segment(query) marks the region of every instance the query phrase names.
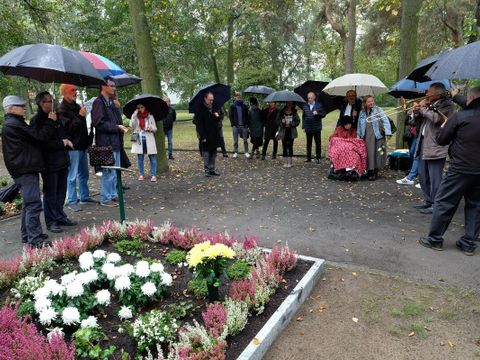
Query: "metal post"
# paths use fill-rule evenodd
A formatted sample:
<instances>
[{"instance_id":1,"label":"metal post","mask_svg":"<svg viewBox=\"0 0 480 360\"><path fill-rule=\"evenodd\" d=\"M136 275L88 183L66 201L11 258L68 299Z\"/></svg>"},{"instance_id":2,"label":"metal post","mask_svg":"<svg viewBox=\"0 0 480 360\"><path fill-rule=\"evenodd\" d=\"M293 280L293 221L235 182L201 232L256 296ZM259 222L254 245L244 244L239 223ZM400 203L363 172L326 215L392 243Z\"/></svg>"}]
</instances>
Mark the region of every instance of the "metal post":
<instances>
[{"instance_id":1,"label":"metal post","mask_svg":"<svg viewBox=\"0 0 480 360\"><path fill-rule=\"evenodd\" d=\"M123 194L123 188L121 175L122 171L120 169L116 169L117 181L117 187L118 199L120 215L120 221L122 224L125 220L125 212Z\"/></svg>"}]
</instances>

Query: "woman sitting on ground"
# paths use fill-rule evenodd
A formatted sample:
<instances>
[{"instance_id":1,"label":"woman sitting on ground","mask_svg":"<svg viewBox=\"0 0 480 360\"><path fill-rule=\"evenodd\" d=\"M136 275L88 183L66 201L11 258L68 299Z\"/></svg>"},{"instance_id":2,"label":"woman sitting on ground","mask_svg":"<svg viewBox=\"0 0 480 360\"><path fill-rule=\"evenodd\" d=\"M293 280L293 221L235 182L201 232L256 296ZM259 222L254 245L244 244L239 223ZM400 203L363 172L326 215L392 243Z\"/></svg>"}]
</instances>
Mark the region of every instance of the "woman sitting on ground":
<instances>
[{"instance_id":1,"label":"woman sitting on ground","mask_svg":"<svg viewBox=\"0 0 480 360\"><path fill-rule=\"evenodd\" d=\"M151 182L157 182L157 166L156 157L157 151L154 134L157 130L155 119L144 105L138 103L137 108L130 121L130 125L133 134L138 134L137 141L132 142L131 147L131 152L137 155L139 172L140 174L138 180L140 181L144 181L144 155L147 154L150 161L151 169Z\"/></svg>"}]
</instances>

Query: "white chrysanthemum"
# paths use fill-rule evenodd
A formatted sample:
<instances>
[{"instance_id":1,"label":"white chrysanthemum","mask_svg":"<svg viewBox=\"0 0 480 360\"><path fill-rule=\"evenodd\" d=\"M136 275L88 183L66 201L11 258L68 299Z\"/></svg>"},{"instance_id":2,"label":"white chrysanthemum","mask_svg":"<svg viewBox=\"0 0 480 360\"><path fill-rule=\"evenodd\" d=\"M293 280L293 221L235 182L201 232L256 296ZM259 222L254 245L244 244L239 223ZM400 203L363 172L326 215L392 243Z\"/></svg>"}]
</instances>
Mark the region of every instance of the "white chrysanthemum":
<instances>
[{"instance_id":1,"label":"white chrysanthemum","mask_svg":"<svg viewBox=\"0 0 480 360\"><path fill-rule=\"evenodd\" d=\"M34 299L39 300L37 299L47 298L50 294L50 289L46 287L42 287L36 290L35 289L34 295Z\"/></svg>"},{"instance_id":2,"label":"white chrysanthemum","mask_svg":"<svg viewBox=\"0 0 480 360\"><path fill-rule=\"evenodd\" d=\"M97 327L98 327L97 318L93 316L89 316L88 318L81 321L81 328L90 327L94 328Z\"/></svg>"},{"instance_id":3,"label":"white chrysanthemum","mask_svg":"<svg viewBox=\"0 0 480 360\"><path fill-rule=\"evenodd\" d=\"M73 298L78 297L84 294L84 288L81 281L77 280L74 281L66 286L66 293L68 297Z\"/></svg>"},{"instance_id":4,"label":"white chrysanthemum","mask_svg":"<svg viewBox=\"0 0 480 360\"><path fill-rule=\"evenodd\" d=\"M72 282L76 279L77 272L76 271L72 271L74 272L71 272L62 276L61 279L61 284L65 286L66 285L70 284Z\"/></svg>"},{"instance_id":5,"label":"white chrysanthemum","mask_svg":"<svg viewBox=\"0 0 480 360\"><path fill-rule=\"evenodd\" d=\"M42 325L50 325L52 322L57 316L57 314L53 308L49 307L44 309L40 312L40 313L38 317L39 320Z\"/></svg>"},{"instance_id":6,"label":"white chrysanthemum","mask_svg":"<svg viewBox=\"0 0 480 360\"><path fill-rule=\"evenodd\" d=\"M84 253L80 255L78 259L79 261L80 266L83 270L87 270L91 269L94 265L94 261L93 256L91 252L84 252Z\"/></svg>"},{"instance_id":7,"label":"white chrysanthemum","mask_svg":"<svg viewBox=\"0 0 480 360\"><path fill-rule=\"evenodd\" d=\"M116 275L116 268L114 264L112 263L106 263L102 266L101 270L107 277L108 280L112 280L115 279Z\"/></svg>"},{"instance_id":8,"label":"white chrysanthemum","mask_svg":"<svg viewBox=\"0 0 480 360\"><path fill-rule=\"evenodd\" d=\"M164 270L164 266L160 262L156 262L152 264L151 263L150 270L153 272L163 272Z\"/></svg>"},{"instance_id":9,"label":"white chrysanthemum","mask_svg":"<svg viewBox=\"0 0 480 360\"><path fill-rule=\"evenodd\" d=\"M107 256L106 251L102 250L95 250L93 253L93 258L96 259L102 259L106 257Z\"/></svg>"},{"instance_id":10,"label":"white chrysanthemum","mask_svg":"<svg viewBox=\"0 0 480 360\"><path fill-rule=\"evenodd\" d=\"M80 321L80 314L77 308L75 307L67 307L63 310L62 315L62 319L65 325L69 325L78 324Z\"/></svg>"},{"instance_id":11,"label":"white chrysanthemum","mask_svg":"<svg viewBox=\"0 0 480 360\"><path fill-rule=\"evenodd\" d=\"M152 282L146 282L145 284L141 286L141 290L143 294L150 297L156 293L157 289L154 283Z\"/></svg>"},{"instance_id":12,"label":"white chrysanthemum","mask_svg":"<svg viewBox=\"0 0 480 360\"><path fill-rule=\"evenodd\" d=\"M131 282L129 278L125 276L121 276L115 280L115 285L114 285L116 290L119 291L125 290L130 288L131 284Z\"/></svg>"},{"instance_id":13,"label":"white chrysanthemum","mask_svg":"<svg viewBox=\"0 0 480 360\"><path fill-rule=\"evenodd\" d=\"M64 338L65 333L64 333L62 328L56 327L57 328L53 328L47 335L47 339L50 343L51 341L53 336L58 336L62 338Z\"/></svg>"},{"instance_id":14,"label":"white chrysanthemum","mask_svg":"<svg viewBox=\"0 0 480 360\"><path fill-rule=\"evenodd\" d=\"M144 260L137 262L135 271L136 275L142 278L145 278L149 276L151 271L150 272L150 267L147 261L142 261Z\"/></svg>"},{"instance_id":15,"label":"white chrysanthemum","mask_svg":"<svg viewBox=\"0 0 480 360\"><path fill-rule=\"evenodd\" d=\"M83 285L87 285L98 280L98 274L96 270L93 269L82 273L79 273L77 276L77 281L80 281Z\"/></svg>"},{"instance_id":16,"label":"white chrysanthemum","mask_svg":"<svg viewBox=\"0 0 480 360\"><path fill-rule=\"evenodd\" d=\"M47 298L40 298L36 300L34 306L35 310L37 313L41 313L44 309L52 307L51 306L51 300Z\"/></svg>"},{"instance_id":17,"label":"white chrysanthemum","mask_svg":"<svg viewBox=\"0 0 480 360\"><path fill-rule=\"evenodd\" d=\"M172 283L173 279L171 275L167 273L162 273L161 276L162 284L167 285L165 286L170 286Z\"/></svg>"},{"instance_id":18,"label":"white chrysanthemum","mask_svg":"<svg viewBox=\"0 0 480 360\"><path fill-rule=\"evenodd\" d=\"M121 259L120 255L117 253L111 253L107 255L106 262L115 263L119 262Z\"/></svg>"},{"instance_id":19,"label":"white chrysanthemum","mask_svg":"<svg viewBox=\"0 0 480 360\"><path fill-rule=\"evenodd\" d=\"M109 291L107 290L101 290L96 293L96 299L99 304L102 305L108 306L110 303L111 299L111 295Z\"/></svg>"},{"instance_id":20,"label":"white chrysanthemum","mask_svg":"<svg viewBox=\"0 0 480 360\"><path fill-rule=\"evenodd\" d=\"M118 268L119 273L116 275L121 276L123 276L128 277L135 272L135 268L130 264L124 264Z\"/></svg>"},{"instance_id":21,"label":"white chrysanthemum","mask_svg":"<svg viewBox=\"0 0 480 360\"><path fill-rule=\"evenodd\" d=\"M58 283L56 280L51 279L46 281L43 287L48 289L48 290L51 294L55 296L60 295L65 291L65 287Z\"/></svg>"},{"instance_id":22,"label":"white chrysanthemum","mask_svg":"<svg viewBox=\"0 0 480 360\"><path fill-rule=\"evenodd\" d=\"M120 319L124 320L129 319L133 317L133 314L131 308L126 306L122 306L118 314L119 314Z\"/></svg>"}]
</instances>

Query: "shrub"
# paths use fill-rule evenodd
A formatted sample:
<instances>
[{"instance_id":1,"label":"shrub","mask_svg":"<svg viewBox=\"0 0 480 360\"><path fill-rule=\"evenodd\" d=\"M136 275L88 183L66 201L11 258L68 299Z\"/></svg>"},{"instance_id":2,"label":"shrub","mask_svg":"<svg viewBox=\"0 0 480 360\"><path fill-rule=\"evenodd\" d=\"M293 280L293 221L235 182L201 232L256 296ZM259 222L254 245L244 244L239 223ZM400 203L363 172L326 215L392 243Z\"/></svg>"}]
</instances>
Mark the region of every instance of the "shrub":
<instances>
[{"instance_id":1,"label":"shrub","mask_svg":"<svg viewBox=\"0 0 480 360\"><path fill-rule=\"evenodd\" d=\"M171 249L165 257L165 260L172 265L177 265L185 262L186 260L187 252L183 250L175 249Z\"/></svg>"},{"instance_id":2,"label":"shrub","mask_svg":"<svg viewBox=\"0 0 480 360\"><path fill-rule=\"evenodd\" d=\"M243 302L247 303L249 307L255 306L256 290L256 282L252 279L248 279L246 280L238 280L233 282L230 286L229 295L232 299Z\"/></svg>"},{"instance_id":3,"label":"shrub","mask_svg":"<svg viewBox=\"0 0 480 360\"><path fill-rule=\"evenodd\" d=\"M23 203L23 198L19 196L17 196L14 200L13 202L15 206L15 209L19 211L20 210L22 209Z\"/></svg>"},{"instance_id":4,"label":"shrub","mask_svg":"<svg viewBox=\"0 0 480 360\"><path fill-rule=\"evenodd\" d=\"M139 317L133 324L133 336L137 342L138 348L141 353L148 348L151 350L155 349L155 345L160 343L170 343L175 337L178 327L176 319L169 313L158 310L153 310Z\"/></svg>"},{"instance_id":5,"label":"shrub","mask_svg":"<svg viewBox=\"0 0 480 360\"><path fill-rule=\"evenodd\" d=\"M297 260L297 255L287 245L279 248L273 247L270 253L267 257L267 262L276 268L279 274L282 275L286 272L292 270L296 266Z\"/></svg>"},{"instance_id":6,"label":"shrub","mask_svg":"<svg viewBox=\"0 0 480 360\"><path fill-rule=\"evenodd\" d=\"M77 330L73 335L73 339L75 344L76 350L77 355L83 358L96 359L108 360L117 348L113 345L104 350L100 345L101 340L108 340L108 336L99 329L94 327L85 327Z\"/></svg>"},{"instance_id":7,"label":"shrub","mask_svg":"<svg viewBox=\"0 0 480 360\"><path fill-rule=\"evenodd\" d=\"M62 359L63 360L75 359L75 349L73 345L68 345L62 336L58 335L53 335L49 343L45 337L36 329L35 325L25 318L17 319L16 315L17 313L16 309L10 306L4 306L0 311L0 360L8 360L12 359L23 360L37 359L54 360Z\"/></svg>"},{"instance_id":8,"label":"shrub","mask_svg":"<svg viewBox=\"0 0 480 360\"><path fill-rule=\"evenodd\" d=\"M0 176L0 187L3 187L11 183L11 179L7 177L3 176Z\"/></svg>"},{"instance_id":9,"label":"shrub","mask_svg":"<svg viewBox=\"0 0 480 360\"><path fill-rule=\"evenodd\" d=\"M202 312L202 317L205 327L210 335L214 337L220 337L225 338L227 334L227 330L226 325L227 315L226 310L224 306L220 304L210 304L205 312Z\"/></svg>"},{"instance_id":10,"label":"shrub","mask_svg":"<svg viewBox=\"0 0 480 360\"><path fill-rule=\"evenodd\" d=\"M232 264L227 270L226 273L227 277L231 280L239 280L244 279L250 274L251 268L245 261L241 260L238 260Z\"/></svg>"},{"instance_id":11,"label":"shrub","mask_svg":"<svg viewBox=\"0 0 480 360\"><path fill-rule=\"evenodd\" d=\"M189 292L198 298L202 298L206 296L208 293L207 283L205 279L200 279L196 278L198 279L193 279L189 281L187 287Z\"/></svg>"},{"instance_id":12,"label":"shrub","mask_svg":"<svg viewBox=\"0 0 480 360\"><path fill-rule=\"evenodd\" d=\"M23 270L22 263L22 256L17 256L13 258L8 260L0 260L0 281L2 284L9 285L13 283L19 274Z\"/></svg>"},{"instance_id":13,"label":"shrub","mask_svg":"<svg viewBox=\"0 0 480 360\"><path fill-rule=\"evenodd\" d=\"M147 241L152 233L153 229L153 222L150 220L138 220L138 219L133 222L127 224L125 230L126 235L131 238L137 240Z\"/></svg>"},{"instance_id":14,"label":"shrub","mask_svg":"<svg viewBox=\"0 0 480 360\"><path fill-rule=\"evenodd\" d=\"M224 304L225 308L227 317L226 324L228 335L232 336L237 334L241 332L245 327L247 323L248 319L249 311L249 305L245 302L228 298Z\"/></svg>"},{"instance_id":15,"label":"shrub","mask_svg":"<svg viewBox=\"0 0 480 360\"><path fill-rule=\"evenodd\" d=\"M5 205L3 202L0 202L0 215L3 215L4 214L6 210Z\"/></svg>"},{"instance_id":16,"label":"shrub","mask_svg":"<svg viewBox=\"0 0 480 360\"><path fill-rule=\"evenodd\" d=\"M141 252L144 248L145 247L145 243L140 239L136 238L131 238L133 239L129 239L121 240L113 244L113 246L117 251L126 255L133 256L140 256Z\"/></svg>"}]
</instances>

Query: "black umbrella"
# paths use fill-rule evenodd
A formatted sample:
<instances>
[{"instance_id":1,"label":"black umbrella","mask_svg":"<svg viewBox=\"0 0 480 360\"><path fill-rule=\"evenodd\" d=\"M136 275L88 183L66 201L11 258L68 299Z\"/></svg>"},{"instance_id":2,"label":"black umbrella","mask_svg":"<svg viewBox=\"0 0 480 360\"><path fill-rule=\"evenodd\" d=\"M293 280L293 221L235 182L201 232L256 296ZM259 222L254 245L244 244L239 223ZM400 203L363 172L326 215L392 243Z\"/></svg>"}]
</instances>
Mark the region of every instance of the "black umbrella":
<instances>
[{"instance_id":1,"label":"black umbrella","mask_svg":"<svg viewBox=\"0 0 480 360\"><path fill-rule=\"evenodd\" d=\"M432 80L429 76L426 76L427 71L433 66L442 55L447 52L443 52L438 54L437 54L422 60L418 63L412 71L406 78L406 79L415 81L420 82L424 82Z\"/></svg>"},{"instance_id":2,"label":"black umbrella","mask_svg":"<svg viewBox=\"0 0 480 360\"><path fill-rule=\"evenodd\" d=\"M274 92L267 96L264 100L266 102L290 102L305 103L304 99L301 96L294 92L286 90L281 90L283 91L278 91Z\"/></svg>"},{"instance_id":3,"label":"black umbrella","mask_svg":"<svg viewBox=\"0 0 480 360\"><path fill-rule=\"evenodd\" d=\"M196 91L189 102L189 113L195 113L198 109L198 107L202 104L205 93L212 92L214 96L214 102L216 106L221 107L230 99L231 95L230 96L231 91L230 86L225 85L220 83L214 83L203 86Z\"/></svg>"},{"instance_id":4,"label":"black umbrella","mask_svg":"<svg viewBox=\"0 0 480 360\"><path fill-rule=\"evenodd\" d=\"M343 97L336 96L330 95L322 91L324 87L328 84L328 82L309 80L294 89L294 92L300 95L306 101L308 101L308 93L313 91L317 96L317 98L324 108L327 113L328 113L337 109L337 107L335 104L339 99L343 99Z\"/></svg>"},{"instance_id":5,"label":"black umbrella","mask_svg":"<svg viewBox=\"0 0 480 360\"><path fill-rule=\"evenodd\" d=\"M149 94L142 94L136 96L125 104L123 108L123 112L126 117L130 118L137 108L138 105L140 104L144 105L147 109L154 117L157 122L163 119L167 116L169 109L167 104L161 97Z\"/></svg>"},{"instance_id":6,"label":"black umbrella","mask_svg":"<svg viewBox=\"0 0 480 360\"><path fill-rule=\"evenodd\" d=\"M265 86L261 85L253 85L255 86L250 86L245 89L244 92L245 93L263 95L268 95L276 91L275 90L275 89Z\"/></svg>"},{"instance_id":7,"label":"black umbrella","mask_svg":"<svg viewBox=\"0 0 480 360\"><path fill-rule=\"evenodd\" d=\"M432 80L446 79L469 80L476 79L480 79L480 40L472 43L459 47L442 54L435 63L428 71L425 75L429 76Z\"/></svg>"},{"instance_id":8,"label":"black umbrella","mask_svg":"<svg viewBox=\"0 0 480 360\"><path fill-rule=\"evenodd\" d=\"M34 44L30 45L25 45L12 50L0 58L0 71L7 75L15 75L33 79L45 83L52 82L73 84L79 86L90 86L103 84L104 80L90 62L83 56L79 52L56 45L44 44Z\"/></svg>"},{"instance_id":9,"label":"black umbrella","mask_svg":"<svg viewBox=\"0 0 480 360\"><path fill-rule=\"evenodd\" d=\"M124 74L113 76L112 77L117 87L123 87L140 83L142 80L142 78L136 76L131 74L125 73Z\"/></svg>"}]
</instances>

